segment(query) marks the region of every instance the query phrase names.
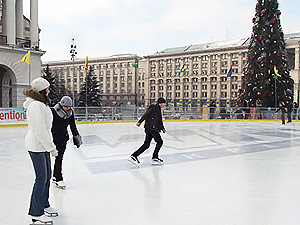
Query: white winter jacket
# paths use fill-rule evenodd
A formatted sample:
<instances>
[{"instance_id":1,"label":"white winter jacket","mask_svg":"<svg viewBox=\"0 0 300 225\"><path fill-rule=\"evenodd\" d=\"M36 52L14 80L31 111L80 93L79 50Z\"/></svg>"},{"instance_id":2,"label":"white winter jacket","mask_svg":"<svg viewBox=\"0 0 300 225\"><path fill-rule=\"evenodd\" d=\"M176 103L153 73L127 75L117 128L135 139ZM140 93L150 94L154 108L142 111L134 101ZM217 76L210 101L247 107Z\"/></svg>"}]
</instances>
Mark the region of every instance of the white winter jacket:
<instances>
[{"instance_id":1,"label":"white winter jacket","mask_svg":"<svg viewBox=\"0 0 300 225\"><path fill-rule=\"evenodd\" d=\"M23 106L26 110L26 113L28 125L28 131L25 137L25 146L26 150L33 152L49 152L57 148L54 145L51 131L53 116L50 108L43 103L39 101L33 99L27 96L25 103L24 101Z\"/></svg>"}]
</instances>

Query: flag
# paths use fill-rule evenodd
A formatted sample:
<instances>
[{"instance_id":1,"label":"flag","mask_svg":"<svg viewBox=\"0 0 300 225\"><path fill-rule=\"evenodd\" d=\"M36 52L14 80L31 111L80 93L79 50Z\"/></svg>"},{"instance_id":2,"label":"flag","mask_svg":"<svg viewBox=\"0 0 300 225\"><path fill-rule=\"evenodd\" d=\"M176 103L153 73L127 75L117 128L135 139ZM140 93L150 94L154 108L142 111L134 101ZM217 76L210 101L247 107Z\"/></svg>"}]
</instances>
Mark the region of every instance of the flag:
<instances>
[{"instance_id":1,"label":"flag","mask_svg":"<svg viewBox=\"0 0 300 225\"><path fill-rule=\"evenodd\" d=\"M84 71L88 70L88 55L85 60Z\"/></svg>"},{"instance_id":2,"label":"flag","mask_svg":"<svg viewBox=\"0 0 300 225\"><path fill-rule=\"evenodd\" d=\"M16 64L20 62L27 62L25 63L30 64L30 55L31 51L30 50L26 53L25 53L21 60L18 61L13 64Z\"/></svg>"},{"instance_id":3,"label":"flag","mask_svg":"<svg viewBox=\"0 0 300 225\"><path fill-rule=\"evenodd\" d=\"M278 77L282 77L281 76L278 72L275 65L274 66L274 73L276 74L273 74L274 78L278 80Z\"/></svg>"},{"instance_id":4,"label":"flag","mask_svg":"<svg viewBox=\"0 0 300 225\"><path fill-rule=\"evenodd\" d=\"M180 73L184 73L185 72L187 67L186 66L184 63L181 69L178 73L180 76Z\"/></svg>"},{"instance_id":5,"label":"flag","mask_svg":"<svg viewBox=\"0 0 300 225\"><path fill-rule=\"evenodd\" d=\"M138 68L139 65L139 61L140 60L136 59L133 65L133 67Z\"/></svg>"},{"instance_id":6,"label":"flag","mask_svg":"<svg viewBox=\"0 0 300 225\"><path fill-rule=\"evenodd\" d=\"M227 77L231 77L232 73L233 73L232 66L230 66L230 68L227 74Z\"/></svg>"}]
</instances>

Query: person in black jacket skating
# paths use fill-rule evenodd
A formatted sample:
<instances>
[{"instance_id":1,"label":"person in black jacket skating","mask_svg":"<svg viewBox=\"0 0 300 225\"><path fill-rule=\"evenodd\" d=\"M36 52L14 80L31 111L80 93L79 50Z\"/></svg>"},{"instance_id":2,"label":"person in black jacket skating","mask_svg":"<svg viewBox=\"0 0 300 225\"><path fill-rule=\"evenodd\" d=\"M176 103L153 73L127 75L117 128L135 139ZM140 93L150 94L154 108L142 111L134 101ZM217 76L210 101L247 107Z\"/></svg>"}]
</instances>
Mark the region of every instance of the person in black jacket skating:
<instances>
[{"instance_id":1,"label":"person in black jacket skating","mask_svg":"<svg viewBox=\"0 0 300 225\"><path fill-rule=\"evenodd\" d=\"M138 160L138 156L143 153L143 152L149 148L152 138L155 140L156 144L155 150L154 151L152 157L151 163L154 165L158 165L163 164L163 160L159 158L159 151L163 144L163 141L160 135L160 131L166 132L162 120L162 116L161 109L165 106L166 102L164 98L159 98L156 105L151 105L137 123L138 128L144 120L145 121L145 125L144 126L146 135L145 140L142 146L131 155L128 160L134 164L137 165L141 162Z\"/></svg>"},{"instance_id":2,"label":"person in black jacket skating","mask_svg":"<svg viewBox=\"0 0 300 225\"><path fill-rule=\"evenodd\" d=\"M63 96L59 103L58 103L52 108L53 120L51 132L52 132L53 140L57 150L58 150L58 154L56 157L54 166L53 177L53 181L57 187L65 189L66 186L63 180L62 171L62 166L63 156L66 149L67 142L69 138L67 127L70 125L71 133L72 131L74 145L76 145L78 149L82 143L81 138L76 126L74 116L74 112L72 108L71 109L72 103L72 99L68 96Z\"/></svg>"}]
</instances>

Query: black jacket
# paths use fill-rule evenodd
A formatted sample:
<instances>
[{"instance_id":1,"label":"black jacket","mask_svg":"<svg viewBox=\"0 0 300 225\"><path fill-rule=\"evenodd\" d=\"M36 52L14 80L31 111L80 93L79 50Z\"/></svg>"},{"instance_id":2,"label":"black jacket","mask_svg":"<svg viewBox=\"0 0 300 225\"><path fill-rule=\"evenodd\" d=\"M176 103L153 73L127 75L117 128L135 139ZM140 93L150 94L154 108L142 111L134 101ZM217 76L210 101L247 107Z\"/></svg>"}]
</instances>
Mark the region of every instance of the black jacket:
<instances>
[{"instance_id":1,"label":"black jacket","mask_svg":"<svg viewBox=\"0 0 300 225\"><path fill-rule=\"evenodd\" d=\"M62 144L66 143L69 139L68 131L67 128L69 124L73 136L79 135L79 133L76 126L74 117L74 113L72 109L70 109L70 115L63 118L57 113L61 112L59 113L65 113L60 104L59 103L59 107L57 107L51 108L53 116L53 120L51 132L52 132L53 140L55 144Z\"/></svg>"},{"instance_id":2,"label":"black jacket","mask_svg":"<svg viewBox=\"0 0 300 225\"><path fill-rule=\"evenodd\" d=\"M141 124L144 120L145 122L145 129L149 129L154 131L159 132L165 129L163 125L162 119L161 108L158 104L154 105L151 105L144 114L138 122L139 123Z\"/></svg>"}]
</instances>

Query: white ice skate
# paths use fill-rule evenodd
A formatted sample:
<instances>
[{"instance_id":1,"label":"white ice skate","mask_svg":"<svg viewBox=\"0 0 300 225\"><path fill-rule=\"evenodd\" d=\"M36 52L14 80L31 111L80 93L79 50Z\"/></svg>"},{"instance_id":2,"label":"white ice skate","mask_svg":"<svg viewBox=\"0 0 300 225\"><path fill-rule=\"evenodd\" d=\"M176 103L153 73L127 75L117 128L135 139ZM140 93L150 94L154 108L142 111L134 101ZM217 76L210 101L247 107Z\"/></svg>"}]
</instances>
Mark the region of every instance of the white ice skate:
<instances>
[{"instance_id":1,"label":"white ice skate","mask_svg":"<svg viewBox=\"0 0 300 225\"><path fill-rule=\"evenodd\" d=\"M42 224L53 224L53 222L52 218L47 217L44 213L42 216L32 216L32 223L33 225Z\"/></svg>"},{"instance_id":2,"label":"white ice skate","mask_svg":"<svg viewBox=\"0 0 300 225\"><path fill-rule=\"evenodd\" d=\"M51 207L47 207L49 208L45 208L44 211L45 215L49 217L57 217L58 216L58 212L53 208Z\"/></svg>"},{"instance_id":3,"label":"white ice skate","mask_svg":"<svg viewBox=\"0 0 300 225\"><path fill-rule=\"evenodd\" d=\"M163 165L164 163L162 159L158 158L152 158L151 163L153 165Z\"/></svg>"},{"instance_id":4,"label":"white ice skate","mask_svg":"<svg viewBox=\"0 0 300 225\"><path fill-rule=\"evenodd\" d=\"M135 165L139 165L140 163L140 162L137 157L131 155L127 160Z\"/></svg>"},{"instance_id":5,"label":"white ice skate","mask_svg":"<svg viewBox=\"0 0 300 225\"><path fill-rule=\"evenodd\" d=\"M57 188L63 189L63 191L66 187L66 185L63 180L62 181L58 181L57 183L57 181L53 181L53 182Z\"/></svg>"}]
</instances>

